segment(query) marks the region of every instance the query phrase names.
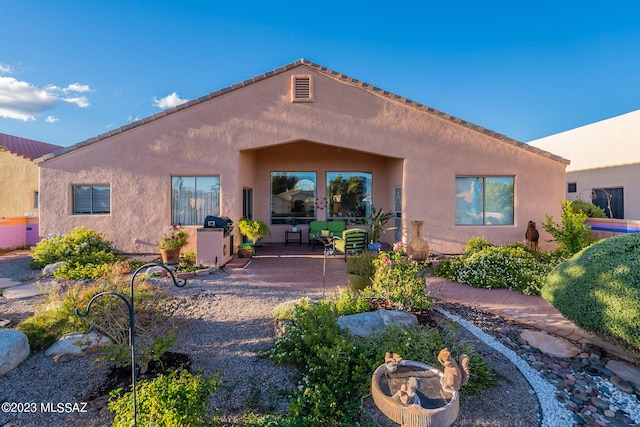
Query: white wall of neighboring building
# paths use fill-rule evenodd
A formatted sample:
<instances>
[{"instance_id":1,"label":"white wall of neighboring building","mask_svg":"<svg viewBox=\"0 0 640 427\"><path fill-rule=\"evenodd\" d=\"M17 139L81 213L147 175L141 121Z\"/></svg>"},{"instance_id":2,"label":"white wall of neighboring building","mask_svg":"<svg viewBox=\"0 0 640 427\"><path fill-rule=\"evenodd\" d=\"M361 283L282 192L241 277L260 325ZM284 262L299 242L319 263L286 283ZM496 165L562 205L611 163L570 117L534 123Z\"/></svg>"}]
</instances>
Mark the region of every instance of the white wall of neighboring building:
<instances>
[{"instance_id":1,"label":"white wall of neighboring building","mask_svg":"<svg viewBox=\"0 0 640 427\"><path fill-rule=\"evenodd\" d=\"M571 161L566 170L567 184L576 184L575 192L567 192L567 199L572 200L579 199L591 201L592 194L600 189L623 188L624 219L640 220L640 109L629 113L529 142L533 146L556 154Z\"/></svg>"}]
</instances>

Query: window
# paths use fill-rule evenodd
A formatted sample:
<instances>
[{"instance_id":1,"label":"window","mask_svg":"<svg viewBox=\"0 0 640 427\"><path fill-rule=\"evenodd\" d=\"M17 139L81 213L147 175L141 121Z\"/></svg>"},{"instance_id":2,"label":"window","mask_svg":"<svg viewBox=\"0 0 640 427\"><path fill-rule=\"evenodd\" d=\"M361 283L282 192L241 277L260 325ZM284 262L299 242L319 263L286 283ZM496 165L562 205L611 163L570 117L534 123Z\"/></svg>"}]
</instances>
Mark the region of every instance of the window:
<instances>
[{"instance_id":1,"label":"window","mask_svg":"<svg viewBox=\"0 0 640 427\"><path fill-rule=\"evenodd\" d=\"M296 217L299 223L306 224L315 219L316 177L315 172L271 172L271 224L288 224L288 217Z\"/></svg>"},{"instance_id":2,"label":"window","mask_svg":"<svg viewBox=\"0 0 640 427\"><path fill-rule=\"evenodd\" d=\"M173 176L172 181L172 224L193 225L203 225L206 217L210 215L216 216L220 215L220 176L203 176L193 177L183 176L177 177Z\"/></svg>"},{"instance_id":3,"label":"window","mask_svg":"<svg viewBox=\"0 0 640 427\"><path fill-rule=\"evenodd\" d=\"M327 172L327 188L328 200L327 219L357 220L367 217L371 212L372 188L372 174L363 172Z\"/></svg>"},{"instance_id":4,"label":"window","mask_svg":"<svg viewBox=\"0 0 640 427\"><path fill-rule=\"evenodd\" d=\"M577 183L568 183L567 188L567 192L570 193L576 193L577 191Z\"/></svg>"},{"instance_id":5,"label":"window","mask_svg":"<svg viewBox=\"0 0 640 427\"><path fill-rule=\"evenodd\" d=\"M110 213L110 186L73 186L73 214L106 214Z\"/></svg>"},{"instance_id":6,"label":"window","mask_svg":"<svg viewBox=\"0 0 640 427\"><path fill-rule=\"evenodd\" d=\"M513 225L514 221L513 215L514 207L514 177L456 177L456 225Z\"/></svg>"},{"instance_id":7,"label":"window","mask_svg":"<svg viewBox=\"0 0 640 427\"><path fill-rule=\"evenodd\" d=\"M38 191L34 191L33 196L33 207L34 209L38 209L39 207L39 195Z\"/></svg>"},{"instance_id":8,"label":"window","mask_svg":"<svg viewBox=\"0 0 640 427\"><path fill-rule=\"evenodd\" d=\"M597 188L593 189L593 204L603 209L608 218L620 219L624 219L624 192L622 187L617 187L613 188Z\"/></svg>"}]
</instances>

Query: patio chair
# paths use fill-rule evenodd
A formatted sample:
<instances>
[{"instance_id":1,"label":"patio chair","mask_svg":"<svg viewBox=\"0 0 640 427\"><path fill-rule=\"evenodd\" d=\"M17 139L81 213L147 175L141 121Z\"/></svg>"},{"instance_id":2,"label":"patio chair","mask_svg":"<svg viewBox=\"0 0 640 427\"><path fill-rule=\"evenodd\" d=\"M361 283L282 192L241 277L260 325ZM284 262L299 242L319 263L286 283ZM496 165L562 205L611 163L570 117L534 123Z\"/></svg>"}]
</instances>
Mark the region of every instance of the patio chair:
<instances>
[{"instance_id":1,"label":"patio chair","mask_svg":"<svg viewBox=\"0 0 640 427\"><path fill-rule=\"evenodd\" d=\"M335 250L344 254L345 263L348 254L361 253L367 250L368 234L366 231L356 228L346 230L342 233L342 237L335 236L333 241Z\"/></svg>"}]
</instances>

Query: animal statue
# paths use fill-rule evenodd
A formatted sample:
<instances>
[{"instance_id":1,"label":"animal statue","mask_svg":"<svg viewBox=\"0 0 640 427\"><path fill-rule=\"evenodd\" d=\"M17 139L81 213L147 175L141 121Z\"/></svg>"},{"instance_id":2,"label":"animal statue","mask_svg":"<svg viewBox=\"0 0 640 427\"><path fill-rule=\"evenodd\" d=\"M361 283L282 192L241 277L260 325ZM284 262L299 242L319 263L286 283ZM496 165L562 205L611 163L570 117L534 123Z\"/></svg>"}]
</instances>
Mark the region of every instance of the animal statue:
<instances>
[{"instance_id":1,"label":"animal statue","mask_svg":"<svg viewBox=\"0 0 640 427\"><path fill-rule=\"evenodd\" d=\"M401 356L399 354L395 353L386 352L385 357L385 364L388 371L390 373L396 372L397 368L398 362L402 360Z\"/></svg>"},{"instance_id":2,"label":"animal statue","mask_svg":"<svg viewBox=\"0 0 640 427\"><path fill-rule=\"evenodd\" d=\"M392 398L400 402L401 404L406 406L421 403L416 393L418 385L418 381L415 377L411 377L405 384L402 384L400 389L396 392Z\"/></svg>"},{"instance_id":3,"label":"animal statue","mask_svg":"<svg viewBox=\"0 0 640 427\"><path fill-rule=\"evenodd\" d=\"M456 362L447 348L443 348L438 355L438 361L444 366L444 374L440 381L444 390L449 391L458 390L468 382L469 376L469 358L466 354L460 355L460 363Z\"/></svg>"},{"instance_id":4,"label":"animal statue","mask_svg":"<svg viewBox=\"0 0 640 427\"><path fill-rule=\"evenodd\" d=\"M538 249L539 233L536 227L536 223L530 220L528 223L527 229L525 233L525 237L527 245L530 249Z\"/></svg>"}]
</instances>

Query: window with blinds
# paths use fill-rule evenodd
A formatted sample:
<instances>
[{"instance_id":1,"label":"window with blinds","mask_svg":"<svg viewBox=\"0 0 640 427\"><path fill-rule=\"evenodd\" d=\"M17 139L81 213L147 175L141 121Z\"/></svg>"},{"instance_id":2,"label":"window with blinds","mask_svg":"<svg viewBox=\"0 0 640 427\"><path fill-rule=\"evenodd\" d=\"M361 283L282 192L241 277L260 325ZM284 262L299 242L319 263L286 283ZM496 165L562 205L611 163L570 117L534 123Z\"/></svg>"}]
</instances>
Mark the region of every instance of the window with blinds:
<instances>
[{"instance_id":1,"label":"window with blinds","mask_svg":"<svg viewBox=\"0 0 640 427\"><path fill-rule=\"evenodd\" d=\"M110 186L73 186L73 214L106 214L110 213Z\"/></svg>"},{"instance_id":2,"label":"window with blinds","mask_svg":"<svg viewBox=\"0 0 640 427\"><path fill-rule=\"evenodd\" d=\"M313 102L313 83L311 75L294 75L291 79L291 102Z\"/></svg>"}]
</instances>

